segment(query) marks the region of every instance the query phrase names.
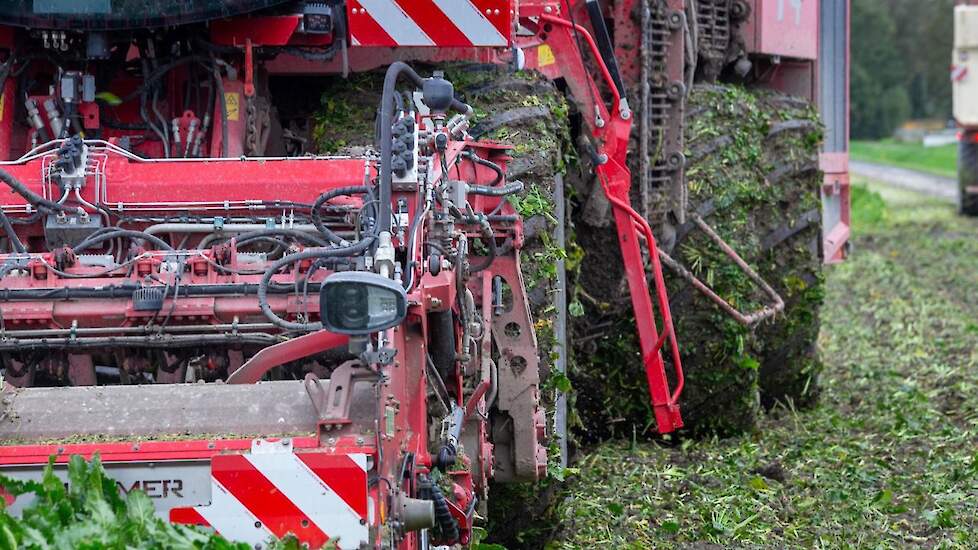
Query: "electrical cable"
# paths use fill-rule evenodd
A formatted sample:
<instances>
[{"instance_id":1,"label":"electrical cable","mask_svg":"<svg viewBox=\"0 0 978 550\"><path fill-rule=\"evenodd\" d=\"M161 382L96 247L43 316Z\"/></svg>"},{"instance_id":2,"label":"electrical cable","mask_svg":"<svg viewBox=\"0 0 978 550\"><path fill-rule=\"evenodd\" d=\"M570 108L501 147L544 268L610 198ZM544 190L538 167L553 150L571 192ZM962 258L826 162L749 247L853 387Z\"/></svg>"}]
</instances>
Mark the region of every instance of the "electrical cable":
<instances>
[{"instance_id":1,"label":"electrical cable","mask_svg":"<svg viewBox=\"0 0 978 550\"><path fill-rule=\"evenodd\" d=\"M0 169L0 180L4 183L33 206L39 210L46 209L50 211L67 212L73 212L78 210L45 198L33 192L11 174L4 169Z\"/></svg>"},{"instance_id":2,"label":"electrical cable","mask_svg":"<svg viewBox=\"0 0 978 550\"><path fill-rule=\"evenodd\" d=\"M328 242L317 236L309 233L293 229L277 228L270 228L241 234L236 239L237 246L243 246L251 242L268 237L278 237L285 236L317 246L329 246Z\"/></svg>"},{"instance_id":3,"label":"electrical cable","mask_svg":"<svg viewBox=\"0 0 978 550\"><path fill-rule=\"evenodd\" d=\"M18 254L25 253L27 251L25 246L18 236L13 227L7 214L0 208L0 223L10 243L13 252Z\"/></svg>"},{"instance_id":4,"label":"electrical cable","mask_svg":"<svg viewBox=\"0 0 978 550\"><path fill-rule=\"evenodd\" d=\"M333 232L323 223L320 210L332 199L341 196L351 196L355 195L368 194L371 190L369 186L361 185L363 186L352 186L342 187L330 190L320 195L311 207L311 221L330 243L339 244L344 244L346 241L341 237ZM388 209L390 206L390 200L388 200Z\"/></svg>"},{"instance_id":5,"label":"electrical cable","mask_svg":"<svg viewBox=\"0 0 978 550\"><path fill-rule=\"evenodd\" d=\"M124 237L132 239L141 239L152 243L162 250L173 251L173 248L167 243L161 239L153 235L139 231L118 229L116 231L99 234L95 234L85 239L74 247L73 250L76 254L80 253L86 249L107 240L119 237Z\"/></svg>"},{"instance_id":6,"label":"electrical cable","mask_svg":"<svg viewBox=\"0 0 978 550\"><path fill-rule=\"evenodd\" d=\"M322 329L322 323L297 323L288 321L278 316L271 308L267 299L267 294L274 275L279 269L303 260L314 259L321 259L342 256L352 256L368 250L373 244L375 237L369 236L362 240L349 246L321 249L311 249L284 257L267 268L258 286L257 295L260 308L267 319L280 328L291 331L313 331Z\"/></svg>"}]
</instances>

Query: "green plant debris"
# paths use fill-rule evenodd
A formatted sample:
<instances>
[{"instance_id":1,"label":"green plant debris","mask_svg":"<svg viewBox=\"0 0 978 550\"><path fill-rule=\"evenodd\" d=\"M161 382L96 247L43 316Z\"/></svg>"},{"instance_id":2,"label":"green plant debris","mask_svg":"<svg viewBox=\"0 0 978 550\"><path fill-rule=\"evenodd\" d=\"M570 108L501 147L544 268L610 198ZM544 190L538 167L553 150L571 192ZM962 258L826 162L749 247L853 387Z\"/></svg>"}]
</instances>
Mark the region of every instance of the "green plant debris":
<instances>
[{"instance_id":1,"label":"green plant debris","mask_svg":"<svg viewBox=\"0 0 978 550\"><path fill-rule=\"evenodd\" d=\"M345 154L351 152L350 148L374 146L375 139L375 123L380 102L384 75L378 72L356 73L347 79L329 79L320 100L320 105L313 118L312 137L318 154Z\"/></svg>"},{"instance_id":2,"label":"green plant debris","mask_svg":"<svg viewBox=\"0 0 978 550\"><path fill-rule=\"evenodd\" d=\"M818 310L822 300L821 264L817 250L820 231L817 155L822 132L815 110L802 100L730 86L704 86L695 88L687 100L686 141L686 182L689 193L689 212L698 214L787 301L786 312L753 328L743 327L671 271L666 270L671 308L686 376L685 419L689 430L726 434L752 429L764 404L769 406L790 396L798 405L815 400L820 365L814 347L819 321ZM581 241L586 255L579 295L587 311L575 324L575 367L572 372L578 387L589 387L589 394L578 396L587 442L607 438L655 435L654 423L627 290L620 282L621 264L614 233L609 230L601 243ZM691 222L674 228L675 245L669 253L741 312L754 312L770 301L735 263ZM665 209L658 201L650 207L654 213Z\"/></svg>"},{"instance_id":3,"label":"green plant debris","mask_svg":"<svg viewBox=\"0 0 978 550\"><path fill-rule=\"evenodd\" d=\"M955 217L954 207L908 192L859 181L853 192L854 253L848 262L829 269L820 346L826 364L820 404L804 412L787 403L776 407L762 419L757 432L730 439L687 440L672 448L649 442L634 445L618 442L601 445L574 465L580 472L556 499L553 521L561 530L547 548L908 548L975 548L978 543L978 362L978 298L973 290L978 256L978 221Z\"/></svg>"},{"instance_id":4,"label":"green plant debris","mask_svg":"<svg viewBox=\"0 0 978 550\"><path fill-rule=\"evenodd\" d=\"M235 543L198 528L172 524L157 516L150 498L141 491L132 491L121 497L115 481L107 477L98 456L89 463L76 454L69 462L67 485L54 474L53 460L46 468L41 481L20 481L0 476L0 484L10 493L17 496L33 494L34 498L18 519L5 509L0 510L0 550L41 549L136 550L174 550L178 549L221 550L248 550L253 547L246 543ZM302 547L294 537L269 543L265 548L271 550L298 550Z\"/></svg>"}]
</instances>

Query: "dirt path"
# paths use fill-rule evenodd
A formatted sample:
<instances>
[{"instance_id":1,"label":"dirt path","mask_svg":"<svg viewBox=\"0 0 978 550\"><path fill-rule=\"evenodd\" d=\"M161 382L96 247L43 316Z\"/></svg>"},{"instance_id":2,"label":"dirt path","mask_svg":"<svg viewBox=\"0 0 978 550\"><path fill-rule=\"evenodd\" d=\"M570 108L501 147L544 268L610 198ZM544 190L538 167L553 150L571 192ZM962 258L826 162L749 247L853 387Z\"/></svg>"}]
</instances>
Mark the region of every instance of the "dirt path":
<instances>
[{"instance_id":1,"label":"dirt path","mask_svg":"<svg viewBox=\"0 0 978 550\"><path fill-rule=\"evenodd\" d=\"M956 180L923 172L886 165L852 160L850 164L850 170L853 175L860 176L876 181L884 182L894 186L922 193L944 200L956 203L958 193Z\"/></svg>"}]
</instances>

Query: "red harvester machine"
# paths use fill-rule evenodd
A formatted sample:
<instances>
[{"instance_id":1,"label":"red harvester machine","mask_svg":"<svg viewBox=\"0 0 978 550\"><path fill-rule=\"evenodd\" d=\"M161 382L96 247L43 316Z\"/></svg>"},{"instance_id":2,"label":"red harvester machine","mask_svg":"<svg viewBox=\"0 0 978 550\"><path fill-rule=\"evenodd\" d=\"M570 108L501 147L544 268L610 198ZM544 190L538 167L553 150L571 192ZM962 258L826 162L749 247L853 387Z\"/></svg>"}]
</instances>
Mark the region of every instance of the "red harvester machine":
<instances>
[{"instance_id":1,"label":"red harvester machine","mask_svg":"<svg viewBox=\"0 0 978 550\"><path fill-rule=\"evenodd\" d=\"M436 0L218 1L16 0L0 5L0 177L10 191L1 202L0 343L4 385L0 473L35 479L49 459L98 453L123 490L144 489L167 519L212 527L229 538L260 544L291 532L315 548L333 540L342 548L418 548L467 543L490 480L535 480L547 472L547 419L540 405L537 347L520 271L522 221L505 198L522 187L506 178L508 146L473 139L466 133L472 108L454 97L452 84L437 74L424 78L403 62L475 61L535 70L563 83L582 116L598 180L614 210L658 431L680 429L681 362L652 229L630 205L632 178L626 163L633 127L663 138L657 151L640 139L647 166L636 182L676 189L676 214L682 216L684 90L691 86L690 29L696 28L701 71L751 73L755 83L818 101L825 117L824 254L827 261L842 260L848 235L847 125L847 0L616 0ZM302 141L279 117L279 103L308 76L331 78L387 66L378 122L378 152L360 158L305 156Z\"/></svg>"}]
</instances>

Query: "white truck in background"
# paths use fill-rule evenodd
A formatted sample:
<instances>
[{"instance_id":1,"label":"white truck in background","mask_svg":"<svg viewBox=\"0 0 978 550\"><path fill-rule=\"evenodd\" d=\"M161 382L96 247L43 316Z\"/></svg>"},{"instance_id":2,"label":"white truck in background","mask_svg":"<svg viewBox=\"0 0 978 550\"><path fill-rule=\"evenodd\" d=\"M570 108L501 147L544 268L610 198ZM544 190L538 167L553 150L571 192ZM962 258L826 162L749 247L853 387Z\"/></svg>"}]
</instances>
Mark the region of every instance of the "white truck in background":
<instances>
[{"instance_id":1,"label":"white truck in background","mask_svg":"<svg viewBox=\"0 0 978 550\"><path fill-rule=\"evenodd\" d=\"M958 162L960 209L961 214L968 216L978 216L978 0L961 0L955 8L954 23L954 47L952 55L951 71L953 102L953 116L960 129Z\"/></svg>"}]
</instances>

